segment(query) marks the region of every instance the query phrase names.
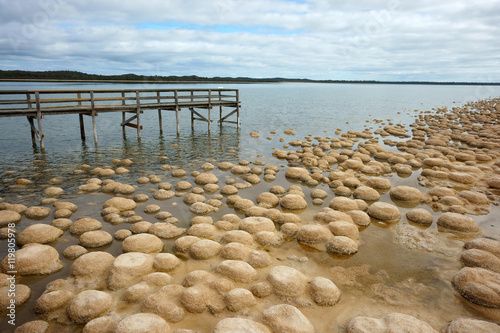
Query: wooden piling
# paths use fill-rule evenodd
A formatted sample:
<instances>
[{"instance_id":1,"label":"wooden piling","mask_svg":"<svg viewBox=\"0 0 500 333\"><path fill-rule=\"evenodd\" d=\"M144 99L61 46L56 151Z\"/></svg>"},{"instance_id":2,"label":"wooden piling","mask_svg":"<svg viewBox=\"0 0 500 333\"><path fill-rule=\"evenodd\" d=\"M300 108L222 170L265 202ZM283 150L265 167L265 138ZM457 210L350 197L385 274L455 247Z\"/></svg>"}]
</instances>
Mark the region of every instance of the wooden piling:
<instances>
[{"instance_id":1,"label":"wooden piling","mask_svg":"<svg viewBox=\"0 0 500 333\"><path fill-rule=\"evenodd\" d=\"M30 116L28 116L27 119L30 125L30 129L32 142L33 147L36 147L36 131L34 123L34 117Z\"/></svg>"},{"instance_id":2,"label":"wooden piling","mask_svg":"<svg viewBox=\"0 0 500 333\"><path fill-rule=\"evenodd\" d=\"M38 138L40 143L40 147L43 151L44 149L44 137L42 125L42 119L43 117L41 112L41 108L39 92L35 92L36 104L37 113L38 133Z\"/></svg>"},{"instance_id":3,"label":"wooden piling","mask_svg":"<svg viewBox=\"0 0 500 333\"><path fill-rule=\"evenodd\" d=\"M141 138L141 134L140 129L141 131L140 118L141 109L140 100L140 95L139 91L136 91L136 98L137 108L136 112L137 116L137 136L139 140Z\"/></svg>"},{"instance_id":4,"label":"wooden piling","mask_svg":"<svg viewBox=\"0 0 500 333\"><path fill-rule=\"evenodd\" d=\"M95 102L94 97L94 92L92 91L90 91L91 107L92 113L91 111L93 127L94 140L96 146L98 143L97 137L96 118Z\"/></svg>"},{"instance_id":5,"label":"wooden piling","mask_svg":"<svg viewBox=\"0 0 500 333\"><path fill-rule=\"evenodd\" d=\"M194 130L194 122L195 116L194 118L194 113L190 107L191 119L191 129ZM191 99L191 103L193 103L194 99L194 93L192 90L190 95Z\"/></svg>"},{"instance_id":6,"label":"wooden piling","mask_svg":"<svg viewBox=\"0 0 500 333\"><path fill-rule=\"evenodd\" d=\"M126 136L126 132L125 125L123 125L126 119L126 113L124 110L122 113L122 133L124 137ZM124 107L126 103L125 96L125 92L123 92L121 93L122 99L122 104Z\"/></svg>"},{"instance_id":7,"label":"wooden piling","mask_svg":"<svg viewBox=\"0 0 500 333\"><path fill-rule=\"evenodd\" d=\"M240 126L240 122L239 118L240 114L239 101L239 90L236 90L236 107L237 113L236 111L237 118L236 123L237 121L237 127L239 130Z\"/></svg>"},{"instance_id":8,"label":"wooden piling","mask_svg":"<svg viewBox=\"0 0 500 333\"><path fill-rule=\"evenodd\" d=\"M162 111L160 107L158 110L159 125L160 135L164 134L163 133L162 118ZM157 103L160 104L161 104L160 91L158 91L157 94Z\"/></svg>"},{"instance_id":9,"label":"wooden piling","mask_svg":"<svg viewBox=\"0 0 500 333\"><path fill-rule=\"evenodd\" d=\"M208 120L207 118L208 126L208 132L210 132L211 128L211 111L212 107L211 100L211 90L208 90Z\"/></svg>"},{"instance_id":10,"label":"wooden piling","mask_svg":"<svg viewBox=\"0 0 500 333\"><path fill-rule=\"evenodd\" d=\"M81 140L84 141L86 140L85 134L84 119L84 118L82 113L79 113L79 120L80 128ZM78 107L80 107L82 106L81 97L81 92L77 93L78 103Z\"/></svg>"},{"instance_id":11,"label":"wooden piling","mask_svg":"<svg viewBox=\"0 0 500 333\"><path fill-rule=\"evenodd\" d=\"M176 120L176 124L177 136L181 135L180 134L180 130L179 115L179 106L178 95L178 91L176 90L174 90L175 106Z\"/></svg>"},{"instance_id":12,"label":"wooden piling","mask_svg":"<svg viewBox=\"0 0 500 333\"><path fill-rule=\"evenodd\" d=\"M79 115L80 131L82 141L85 141L86 139L85 133L84 120L83 114L80 113Z\"/></svg>"}]
</instances>

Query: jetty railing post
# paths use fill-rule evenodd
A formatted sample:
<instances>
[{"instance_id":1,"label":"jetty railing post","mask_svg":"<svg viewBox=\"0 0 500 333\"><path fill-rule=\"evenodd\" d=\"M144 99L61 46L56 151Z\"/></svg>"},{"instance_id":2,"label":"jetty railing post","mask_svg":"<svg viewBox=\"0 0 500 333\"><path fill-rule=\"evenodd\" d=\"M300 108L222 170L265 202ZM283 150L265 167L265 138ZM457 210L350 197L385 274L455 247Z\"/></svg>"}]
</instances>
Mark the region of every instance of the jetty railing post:
<instances>
[{"instance_id":1,"label":"jetty railing post","mask_svg":"<svg viewBox=\"0 0 500 333\"><path fill-rule=\"evenodd\" d=\"M79 113L79 118L81 137L82 141L84 141L86 140L85 136L84 119L83 114L81 113ZM80 107L82 106L81 97L81 93L79 92L77 93L78 101L78 106Z\"/></svg>"},{"instance_id":2,"label":"jetty railing post","mask_svg":"<svg viewBox=\"0 0 500 333\"><path fill-rule=\"evenodd\" d=\"M212 107L211 102L211 91L209 88L208 93L208 130L210 133L211 123L211 111Z\"/></svg>"},{"instance_id":3,"label":"jetty railing post","mask_svg":"<svg viewBox=\"0 0 500 333\"><path fill-rule=\"evenodd\" d=\"M222 126L222 105L221 100L222 102L221 90L218 91L219 101L219 105L220 103L219 107L220 119L219 121L221 126Z\"/></svg>"},{"instance_id":4,"label":"jetty railing post","mask_svg":"<svg viewBox=\"0 0 500 333\"><path fill-rule=\"evenodd\" d=\"M140 100L140 95L139 91L136 91L136 95L137 111L137 135L139 140L141 138L140 127L140 115L141 111Z\"/></svg>"},{"instance_id":5,"label":"jetty railing post","mask_svg":"<svg viewBox=\"0 0 500 333\"><path fill-rule=\"evenodd\" d=\"M181 135L180 134L179 116L179 106L178 95L178 91L176 90L174 90L175 104L176 120L177 136Z\"/></svg>"},{"instance_id":6,"label":"jetty railing post","mask_svg":"<svg viewBox=\"0 0 500 333\"><path fill-rule=\"evenodd\" d=\"M240 90L236 89L236 106L237 114L236 112L237 116L237 128L239 129L240 127L239 112L240 114L239 109L239 91Z\"/></svg>"},{"instance_id":7,"label":"jetty railing post","mask_svg":"<svg viewBox=\"0 0 500 333\"><path fill-rule=\"evenodd\" d=\"M122 99L122 105L124 106L126 103L125 97L125 92L123 92L121 93ZM126 111L122 111L122 124L124 124L124 123L126 119ZM125 126L126 125L122 125L122 130L123 136L126 136L126 131Z\"/></svg>"},{"instance_id":8,"label":"jetty railing post","mask_svg":"<svg viewBox=\"0 0 500 333\"><path fill-rule=\"evenodd\" d=\"M191 111L191 129L194 130L194 112ZM191 94L191 103L195 102L194 101L194 91L191 91L190 96ZM191 107L190 110L192 110Z\"/></svg>"},{"instance_id":9,"label":"jetty railing post","mask_svg":"<svg viewBox=\"0 0 500 333\"><path fill-rule=\"evenodd\" d=\"M35 91L36 104L37 112L38 132L38 138L40 142L40 147L43 151L44 149L44 136L42 128L42 119L43 117L41 111L40 98L38 90L36 93Z\"/></svg>"},{"instance_id":10,"label":"jetty railing post","mask_svg":"<svg viewBox=\"0 0 500 333\"><path fill-rule=\"evenodd\" d=\"M162 117L161 108L159 108L158 111L159 122L160 134L163 134L162 123ZM160 91L158 91L157 94L157 103L160 104L161 104Z\"/></svg>"},{"instance_id":11,"label":"jetty railing post","mask_svg":"<svg viewBox=\"0 0 500 333\"><path fill-rule=\"evenodd\" d=\"M94 92L92 91L90 91L91 105L91 111L93 127L94 141L96 146L98 143L97 137L96 118L96 114L94 96Z\"/></svg>"},{"instance_id":12,"label":"jetty railing post","mask_svg":"<svg viewBox=\"0 0 500 333\"><path fill-rule=\"evenodd\" d=\"M36 147L36 133L33 118L32 116L27 116L27 119L30 125L30 130L32 142L33 147ZM27 102L28 110L32 111L31 94L29 93L30 92L26 93Z\"/></svg>"}]
</instances>

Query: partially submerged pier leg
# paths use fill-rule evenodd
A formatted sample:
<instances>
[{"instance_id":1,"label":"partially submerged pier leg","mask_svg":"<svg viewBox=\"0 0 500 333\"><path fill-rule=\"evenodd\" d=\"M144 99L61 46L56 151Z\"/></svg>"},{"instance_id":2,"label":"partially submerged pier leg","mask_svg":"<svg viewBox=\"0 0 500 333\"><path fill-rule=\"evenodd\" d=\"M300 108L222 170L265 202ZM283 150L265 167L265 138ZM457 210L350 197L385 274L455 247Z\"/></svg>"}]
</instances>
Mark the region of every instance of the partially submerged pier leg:
<instances>
[{"instance_id":1,"label":"partially submerged pier leg","mask_svg":"<svg viewBox=\"0 0 500 333\"><path fill-rule=\"evenodd\" d=\"M161 135L163 134L162 121L162 114L161 109L158 109L159 124L160 134ZM160 93L158 90L157 95L157 103L160 104L161 104L161 100Z\"/></svg>"},{"instance_id":2,"label":"partially submerged pier leg","mask_svg":"<svg viewBox=\"0 0 500 333\"><path fill-rule=\"evenodd\" d=\"M85 134L84 119L83 114L80 113L79 115L80 131L82 141L85 141L86 139Z\"/></svg>"},{"instance_id":3,"label":"partially submerged pier leg","mask_svg":"<svg viewBox=\"0 0 500 333\"><path fill-rule=\"evenodd\" d=\"M94 140L96 146L98 143L97 135L96 120L96 115L94 110L92 113L92 118L93 128Z\"/></svg>"},{"instance_id":4,"label":"partially submerged pier leg","mask_svg":"<svg viewBox=\"0 0 500 333\"><path fill-rule=\"evenodd\" d=\"M98 143L97 137L96 118L97 114L95 109L94 92L91 91L90 93L91 101L91 106L92 114L91 112L93 127L94 140L96 147Z\"/></svg>"},{"instance_id":5,"label":"partially submerged pier leg","mask_svg":"<svg viewBox=\"0 0 500 333\"><path fill-rule=\"evenodd\" d=\"M194 129L194 122L195 118L194 115L193 108L189 108L191 115L191 128L193 132Z\"/></svg>"},{"instance_id":6,"label":"partially submerged pier leg","mask_svg":"<svg viewBox=\"0 0 500 333\"><path fill-rule=\"evenodd\" d=\"M126 134L126 131L124 123L126 122L126 112L124 112L126 111L122 112L122 125L121 123L122 129L122 133L125 138Z\"/></svg>"},{"instance_id":7,"label":"partially submerged pier leg","mask_svg":"<svg viewBox=\"0 0 500 333\"><path fill-rule=\"evenodd\" d=\"M43 151L44 149L44 139L45 135L43 134L42 125L42 121L43 115L42 117L41 110L40 101L39 92L36 92L35 94L36 100L37 116L38 130L37 135L38 133L38 138L40 143L40 147Z\"/></svg>"},{"instance_id":8,"label":"partially submerged pier leg","mask_svg":"<svg viewBox=\"0 0 500 333\"><path fill-rule=\"evenodd\" d=\"M30 129L32 141L33 147L36 147L36 139L37 131L34 124L34 117L30 116L27 116L27 119L30 125Z\"/></svg>"},{"instance_id":9,"label":"partially submerged pier leg","mask_svg":"<svg viewBox=\"0 0 500 333\"><path fill-rule=\"evenodd\" d=\"M237 123L237 127L239 130L240 126L240 122L239 115L240 117L239 102L239 90L236 90L236 101L237 107L236 105L237 121L236 119Z\"/></svg>"},{"instance_id":10,"label":"partially submerged pier leg","mask_svg":"<svg viewBox=\"0 0 500 333\"><path fill-rule=\"evenodd\" d=\"M211 109L213 108L209 107L208 110L208 120L207 118L208 126L208 132L210 132L211 128Z\"/></svg>"},{"instance_id":11,"label":"partially submerged pier leg","mask_svg":"<svg viewBox=\"0 0 500 333\"><path fill-rule=\"evenodd\" d=\"M137 133L138 139L141 139L141 135L140 130L141 130L140 119L141 108L140 103L140 98L139 91L136 91L136 95L137 109L136 113L137 115Z\"/></svg>"},{"instance_id":12,"label":"partially submerged pier leg","mask_svg":"<svg viewBox=\"0 0 500 333\"><path fill-rule=\"evenodd\" d=\"M180 134L180 130L179 117L179 109L177 106L175 110L176 116L176 120L177 136L181 135Z\"/></svg>"},{"instance_id":13,"label":"partially submerged pier leg","mask_svg":"<svg viewBox=\"0 0 500 333\"><path fill-rule=\"evenodd\" d=\"M162 124L162 116L161 109L158 109L159 125L160 135L164 134L163 133Z\"/></svg>"}]
</instances>

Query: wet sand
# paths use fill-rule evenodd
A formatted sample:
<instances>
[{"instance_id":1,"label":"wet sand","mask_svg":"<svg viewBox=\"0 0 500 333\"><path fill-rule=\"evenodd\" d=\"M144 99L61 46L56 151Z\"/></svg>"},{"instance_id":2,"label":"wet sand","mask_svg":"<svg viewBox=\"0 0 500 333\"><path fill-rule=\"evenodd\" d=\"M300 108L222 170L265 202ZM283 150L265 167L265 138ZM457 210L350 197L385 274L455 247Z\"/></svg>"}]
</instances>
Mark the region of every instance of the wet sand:
<instances>
[{"instance_id":1,"label":"wet sand","mask_svg":"<svg viewBox=\"0 0 500 333\"><path fill-rule=\"evenodd\" d=\"M499 209L500 145L497 122L500 111L500 100L480 102L451 110L439 109L434 112L417 112L415 123L404 126L377 119L363 131L342 133L339 129L337 137L321 137L319 133L303 138L296 137L291 129L277 129L274 133L248 134L258 147L260 140L283 141L272 151L262 151L250 161L234 161L229 169L217 167L223 160L209 160L215 169L203 164L179 173L180 166L159 163L153 170L138 170L133 157L118 156L106 165L69 165L75 175L61 174L60 179L79 177L80 189L57 193L66 186L54 180L39 188L28 198L6 197L0 204L3 211L22 210L20 222L15 222L18 234L33 224L50 225L58 212L49 198L77 205L78 211L67 215L73 225L79 218L89 217L100 222L99 229L113 236L111 244L99 247L87 247L88 252L107 252L116 258L122 254L124 241L117 239L115 231L124 229L152 235L144 221L170 224L187 230L174 237L156 236L163 244L162 253L174 253L181 259L180 265L167 272L171 279L156 283L143 281L149 274L161 271L155 268L125 278L126 282L115 288L109 282L114 268L105 269L104 284L96 288L77 286L72 266L75 261L63 257L63 251L70 246L79 244L81 236L66 230L57 240L46 243L57 250L63 267L52 274L16 275L16 283L28 286L32 293L16 310L16 326L36 320L48 332L80 332L94 318L107 317L111 323L109 333L124 318L135 313L156 311L145 310L145 300L166 286L177 285L182 289L180 298L171 302L183 313L182 319L173 320L160 311L155 312L165 319L170 330L187 329L210 333L223 318L242 317L263 324L271 331L278 332L282 324L265 318L266 310L281 304L292 305L305 316L304 331L312 326L316 332L349 332L349 322L356 316L380 318L392 313L402 313L415 317L439 332L455 319L470 318L495 322L500 320L497 306L480 304L474 297L457 290L452 281L464 265L461 260L464 244L471 240L484 237L498 239L500 235L498 220ZM190 247L184 255L174 248L176 241L189 235L211 240L224 250L228 231L243 229L251 240L243 246L249 250L268 254L271 262L251 265L249 272L256 272L250 281L221 270L220 264L231 257L215 247L214 254L200 260ZM69 309L75 296L90 288L111 295L111 305L80 320ZM279 266L291 267L306 278L295 286L304 290L298 294L281 288L269 273L272 269ZM329 279L340 290L340 298L324 306L311 290L311 281L319 277ZM369 211L374 201L358 199L373 192L355 190L367 185L378 192L381 201L397 208L399 217L393 220ZM72 295L57 308L37 315L34 310L39 297L58 290L70 290ZM348 211L351 203L355 210L369 213L370 223L366 226L344 216L339 220L357 227L356 235L339 230L335 213ZM279 218L287 213L294 214L300 218L295 228L304 232L307 242L297 242L297 235L283 231ZM348 237L358 251L350 255L340 255L331 249L331 238ZM268 206L258 202L259 194L270 191L273 186L281 186L287 193L275 194L281 204ZM421 224L408 221L406 214L416 208L423 208L432 215L432 223ZM30 186L30 176L19 171L10 173L13 192ZM106 210L105 203L114 196L128 198L135 208ZM188 290L197 287L208 294L206 304L194 305L186 301ZM244 289L253 293L254 302L247 304L232 301L228 295L234 289ZM49 208L49 215L37 219L21 207L12 205L18 203ZM442 217L446 212L473 218L470 225L447 224ZM250 219L252 229L241 222L246 217L263 216L274 224L273 231ZM234 184L242 201L232 203L237 198L219 194L226 184ZM171 213L171 219L159 219L155 213L148 214L143 210L150 205L157 205L161 211ZM204 280L192 284L186 278L192 271L210 272ZM373 178L389 179L391 189L380 189L368 181ZM141 285L146 290L142 296L130 302L131 287ZM418 189L416 200L407 191L399 194L392 191L400 185ZM195 216L208 216L207 226L192 228ZM192 198L206 203L188 205L184 202L189 193L198 193ZM255 285L265 283L271 291L264 295L256 292ZM193 186L185 192L176 191L175 185L182 181ZM328 195L319 201L310 195L318 188ZM305 225L318 225L318 237L306 230ZM14 330L4 317L0 327L5 332ZM0 241L1 250L6 253L7 239ZM337 207L335 198L350 198ZM145 252L148 244L142 244L134 250ZM218 281L225 286L214 289L212 281ZM236 214L239 218L232 220L225 214ZM446 188L442 195L436 192L438 187ZM62 288L50 283L59 279ZM148 200L144 202L137 197L145 194ZM282 282L294 286L294 281ZM213 250L201 249L202 254ZM296 202L301 209L293 209ZM250 262L247 256L241 262Z\"/></svg>"}]
</instances>

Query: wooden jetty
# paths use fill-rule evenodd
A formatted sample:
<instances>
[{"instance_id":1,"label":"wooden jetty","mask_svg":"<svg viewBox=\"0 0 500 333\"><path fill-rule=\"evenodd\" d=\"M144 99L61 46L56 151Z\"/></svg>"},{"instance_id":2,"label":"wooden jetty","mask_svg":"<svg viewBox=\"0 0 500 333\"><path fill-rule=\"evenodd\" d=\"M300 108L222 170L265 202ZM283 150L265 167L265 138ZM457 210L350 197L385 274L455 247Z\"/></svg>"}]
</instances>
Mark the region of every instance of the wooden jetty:
<instances>
[{"instance_id":1,"label":"wooden jetty","mask_svg":"<svg viewBox=\"0 0 500 333\"><path fill-rule=\"evenodd\" d=\"M94 140L97 145L96 118L100 112L122 112L122 125L124 135L126 126L137 129L137 137L141 138L141 115L146 111L157 110L159 121L160 133L162 133L162 110L173 111L176 115L177 135L180 135L179 120L179 112L186 108L191 114L191 127L194 128L194 121L207 121L209 131L212 121L212 111L215 107L220 112L218 121L222 126L222 122L235 123L239 128L239 116L240 110L239 89L132 89L66 90L0 90L0 117L26 116L28 120L31 130L32 141L35 146L37 138L42 149L44 149L44 137L42 119L48 115L79 114L81 138L85 140L84 116L92 116ZM236 116L236 120L229 120L231 116Z\"/></svg>"}]
</instances>

